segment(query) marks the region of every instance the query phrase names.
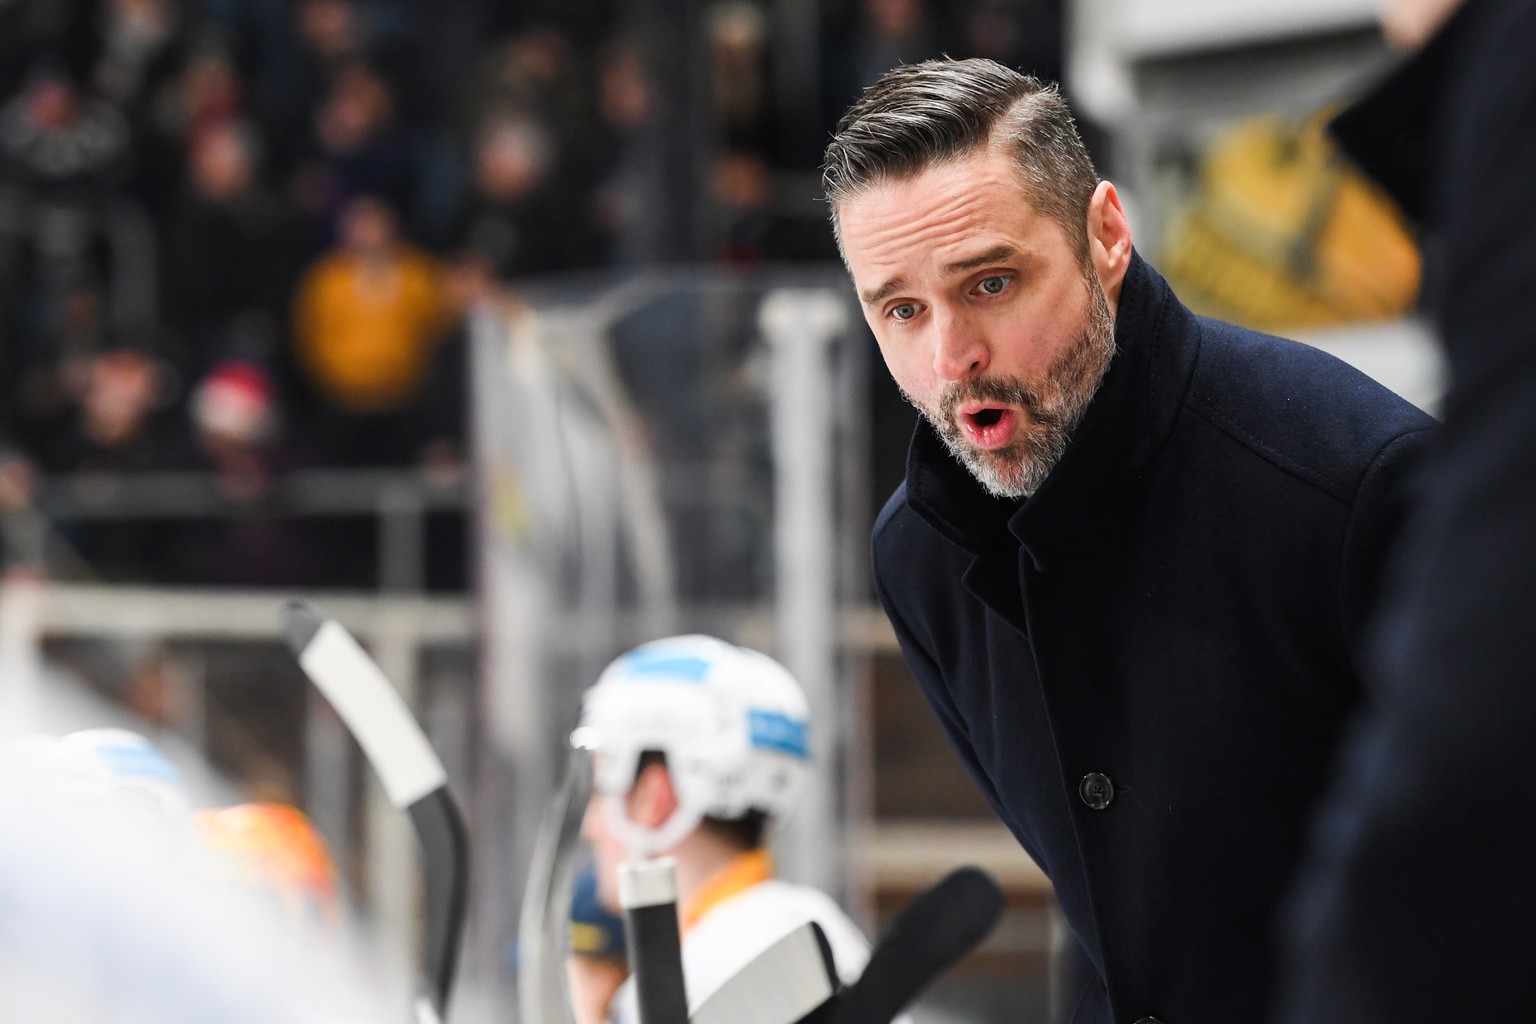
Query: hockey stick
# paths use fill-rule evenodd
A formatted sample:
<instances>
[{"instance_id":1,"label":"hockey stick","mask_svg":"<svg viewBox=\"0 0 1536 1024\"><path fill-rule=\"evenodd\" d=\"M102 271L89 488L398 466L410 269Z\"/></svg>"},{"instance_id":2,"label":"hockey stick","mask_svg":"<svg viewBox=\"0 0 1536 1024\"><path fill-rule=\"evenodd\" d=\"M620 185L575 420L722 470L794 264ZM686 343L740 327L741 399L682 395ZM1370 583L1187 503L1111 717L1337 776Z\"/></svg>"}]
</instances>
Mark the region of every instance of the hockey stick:
<instances>
[{"instance_id":1,"label":"hockey stick","mask_svg":"<svg viewBox=\"0 0 1536 1024\"><path fill-rule=\"evenodd\" d=\"M411 713L383 673L346 629L305 603L291 602L284 608L283 635L301 667L341 717L377 773L391 804L409 814L422 852L427 914L426 934L422 952L422 971L425 990L414 1005L417 1024L438 1024L443 1019L454 979L459 945L464 931L468 872L468 842L463 820L449 789L442 764Z\"/></svg>"},{"instance_id":2,"label":"hockey stick","mask_svg":"<svg viewBox=\"0 0 1536 1024\"><path fill-rule=\"evenodd\" d=\"M701 1002L690 1018L690 1024L785 1024L799 1020L832 998L838 989L839 983L829 943L819 925L810 921L783 936L743 967Z\"/></svg>"},{"instance_id":3,"label":"hockey stick","mask_svg":"<svg viewBox=\"0 0 1536 1024\"><path fill-rule=\"evenodd\" d=\"M1002 912L1002 892L989 874L976 867L959 868L915 898L906 906L883 936L857 981L802 1020L800 1024L888 1024L914 997L975 946L993 929Z\"/></svg>"},{"instance_id":4,"label":"hockey stick","mask_svg":"<svg viewBox=\"0 0 1536 1024\"><path fill-rule=\"evenodd\" d=\"M669 856L629 861L620 865L618 876L620 902L625 912L628 945L635 984L640 1024L688 1024L688 1006L681 959L681 945L676 903L675 860Z\"/></svg>"},{"instance_id":5,"label":"hockey stick","mask_svg":"<svg viewBox=\"0 0 1536 1024\"><path fill-rule=\"evenodd\" d=\"M694 1015L691 1024L793 1024L887 1024L928 985L990 932L1001 913L1002 895L993 879L979 868L970 867L958 869L908 903L876 948L857 982L839 993L831 952L818 927L814 939L807 939L812 925L803 926L753 960L715 990ZM825 957L820 971L810 964L812 955ZM813 954L809 942L821 941L820 954ZM794 947L794 951L778 949L779 944Z\"/></svg>"}]
</instances>

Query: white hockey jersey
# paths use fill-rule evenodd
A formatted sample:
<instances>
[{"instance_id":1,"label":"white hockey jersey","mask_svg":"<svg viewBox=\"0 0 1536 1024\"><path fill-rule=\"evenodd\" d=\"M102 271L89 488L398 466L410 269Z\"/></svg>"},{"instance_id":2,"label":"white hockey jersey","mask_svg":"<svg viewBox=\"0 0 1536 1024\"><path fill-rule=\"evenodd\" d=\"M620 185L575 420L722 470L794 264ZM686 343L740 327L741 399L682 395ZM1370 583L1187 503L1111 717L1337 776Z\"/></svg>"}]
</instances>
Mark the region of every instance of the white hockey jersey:
<instances>
[{"instance_id":1,"label":"white hockey jersey","mask_svg":"<svg viewBox=\"0 0 1536 1024\"><path fill-rule=\"evenodd\" d=\"M768 877L715 901L691 921L686 913L682 944L683 972L690 1010L697 1008L708 996L777 940L807 922L815 921L827 936L838 975L846 986L858 978L869 959L870 945L861 931L829 896L815 889ZM611 1005L609 1020L614 1024L638 1024L639 1016L632 977L618 990Z\"/></svg>"}]
</instances>

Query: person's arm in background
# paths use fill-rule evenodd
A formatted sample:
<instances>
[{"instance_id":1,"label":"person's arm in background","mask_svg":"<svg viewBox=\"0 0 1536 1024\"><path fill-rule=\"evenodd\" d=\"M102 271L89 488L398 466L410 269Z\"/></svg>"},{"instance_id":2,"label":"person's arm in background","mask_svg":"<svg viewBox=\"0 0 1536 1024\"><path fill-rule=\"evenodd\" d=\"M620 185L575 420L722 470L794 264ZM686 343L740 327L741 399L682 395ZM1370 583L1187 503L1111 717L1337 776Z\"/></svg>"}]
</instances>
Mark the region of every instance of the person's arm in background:
<instances>
[{"instance_id":1,"label":"person's arm in background","mask_svg":"<svg viewBox=\"0 0 1536 1024\"><path fill-rule=\"evenodd\" d=\"M629 974L626 952L624 922L599 902L594 866L589 864L578 871L573 881L570 921L569 951L566 960L566 974L575 1024L602 1024L609 1019L613 998Z\"/></svg>"},{"instance_id":2,"label":"person's arm in background","mask_svg":"<svg viewBox=\"0 0 1536 1024\"><path fill-rule=\"evenodd\" d=\"M566 957L567 979L570 991L573 1016L576 1024L604 1024L608 1019L609 1008L615 995L629 974L627 966L624 962L573 953Z\"/></svg>"},{"instance_id":3,"label":"person's arm in background","mask_svg":"<svg viewBox=\"0 0 1536 1024\"><path fill-rule=\"evenodd\" d=\"M1321 818L1288 924L1289 961L1279 1019L1288 1024L1394 1024L1536 1020L1536 869L1536 791L1524 783L1536 730L1536 385L1536 211L1530 203L1536 160L1536 0L1469 0L1395 83L1412 98L1394 105L1390 86L1363 104L1353 126L1387 152L1364 153L1367 171L1378 158L1389 173L1383 180L1425 224L1433 241L1428 303L1437 320L1451 376L1443 431L1427 483L1404 536L1376 632L1374 668L1379 702L1343 753L1338 782Z\"/></svg>"}]
</instances>

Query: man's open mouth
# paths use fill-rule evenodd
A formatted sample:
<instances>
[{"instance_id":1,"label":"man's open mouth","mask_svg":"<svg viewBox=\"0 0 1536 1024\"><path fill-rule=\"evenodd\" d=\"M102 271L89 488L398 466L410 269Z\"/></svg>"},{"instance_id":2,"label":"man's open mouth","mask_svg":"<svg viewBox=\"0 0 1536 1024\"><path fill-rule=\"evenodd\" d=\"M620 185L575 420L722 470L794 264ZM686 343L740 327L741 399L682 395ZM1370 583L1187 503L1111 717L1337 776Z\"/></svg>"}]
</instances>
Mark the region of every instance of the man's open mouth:
<instances>
[{"instance_id":1,"label":"man's open mouth","mask_svg":"<svg viewBox=\"0 0 1536 1024\"><path fill-rule=\"evenodd\" d=\"M1003 413L1003 409L991 408L986 408L972 415L972 419L977 425L983 428L989 427L995 424L1000 420Z\"/></svg>"},{"instance_id":2,"label":"man's open mouth","mask_svg":"<svg viewBox=\"0 0 1536 1024\"><path fill-rule=\"evenodd\" d=\"M1012 440L1017 422L1017 414L1007 406L985 405L977 403L962 407L957 413L957 419L964 435L976 447L987 450L1003 447Z\"/></svg>"}]
</instances>

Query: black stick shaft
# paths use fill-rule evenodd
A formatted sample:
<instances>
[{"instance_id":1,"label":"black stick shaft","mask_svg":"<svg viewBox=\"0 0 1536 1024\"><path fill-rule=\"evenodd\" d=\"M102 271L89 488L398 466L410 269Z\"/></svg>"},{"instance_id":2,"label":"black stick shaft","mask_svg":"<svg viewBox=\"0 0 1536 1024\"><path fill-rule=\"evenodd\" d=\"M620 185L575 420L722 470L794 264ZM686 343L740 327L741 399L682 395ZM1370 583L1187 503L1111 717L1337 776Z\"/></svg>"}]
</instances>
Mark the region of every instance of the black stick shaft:
<instances>
[{"instance_id":1,"label":"black stick shaft","mask_svg":"<svg viewBox=\"0 0 1536 1024\"><path fill-rule=\"evenodd\" d=\"M1002 912L1002 894L994 879L976 867L958 869L919 896L900 913L873 953L868 964L856 983L839 995L832 1019L836 1024L887 1024L924 988L978 944L995 925Z\"/></svg>"},{"instance_id":2,"label":"black stick shaft","mask_svg":"<svg viewBox=\"0 0 1536 1024\"><path fill-rule=\"evenodd\" d=\"M631 963L635 979L640 1024L688 1024L688 1005L681 958L681 941L675 898L674 866L671 857L627 863L620 868L620 893L625 912Z\"/></svg>"},{"instance_id":3,"label":"black stick shaft","mask_svg":"<svg viewBox=\"0 0 1536 1024\"><path fill-rule=\"evenodd\" d=\"M423 855L423 877L426 894L426 930L422 951L422 971L428 997L440 1018L446 1017L447 1005L455 976L466 911L468 873L466 867L469 858L467 833L460 812L445 786L410 805L408 809Z\"/></svg>"}]
</instances>

